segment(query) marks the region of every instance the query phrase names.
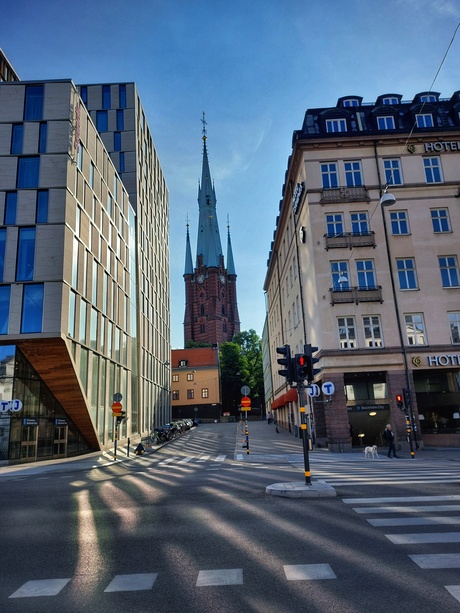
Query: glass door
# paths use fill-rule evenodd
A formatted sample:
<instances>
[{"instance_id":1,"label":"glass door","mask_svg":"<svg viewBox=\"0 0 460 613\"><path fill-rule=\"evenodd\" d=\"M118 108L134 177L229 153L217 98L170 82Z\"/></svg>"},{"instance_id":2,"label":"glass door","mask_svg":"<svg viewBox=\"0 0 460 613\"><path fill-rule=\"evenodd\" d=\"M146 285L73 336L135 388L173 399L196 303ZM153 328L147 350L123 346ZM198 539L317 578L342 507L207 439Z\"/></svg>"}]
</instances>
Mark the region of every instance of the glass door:
<instances>
[{"instance_id":1,"label":"glass door","mask_svg":"<svg viewBox=\"0 0 460 613\"><path fill-rule=\"evenodd\" d=\"M68 426L66 425L55 426L54 439L54 445L53 458L62 457L66 457L67 449L67 432Z\"/></svg>"},{"instance_id":2,"label":"glass door","mask_svg":"<svg viewBox=\"0 0 460 613\"><path fill-rule=\"evenodd\" d=\"M37 425L24 425L22 429L21 450L21 461L26 462L31 462L36 461L37 457L37 445L38 429Z\"/></svg>"}]
</instances>

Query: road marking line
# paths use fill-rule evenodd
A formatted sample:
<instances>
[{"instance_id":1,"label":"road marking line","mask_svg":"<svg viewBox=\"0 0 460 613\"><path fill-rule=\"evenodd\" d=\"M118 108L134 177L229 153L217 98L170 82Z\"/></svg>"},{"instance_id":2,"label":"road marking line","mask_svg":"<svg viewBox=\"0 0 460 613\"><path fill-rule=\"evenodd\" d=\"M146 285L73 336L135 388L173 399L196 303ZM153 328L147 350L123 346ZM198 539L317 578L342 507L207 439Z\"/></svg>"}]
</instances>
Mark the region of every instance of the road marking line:
<instances>
[{"instance_id":1,"label":"road marking line","mask_svg":"<svg viewBox=\"0 0 460 613\"><path fill-rule=\"evenodd\" d=\"M354 511L360 514L367 513L408 513L431 512L460 511L460 505L435 505L431 506L423 505L422 506L406 507L402 506L388 507L363 507L353 508Z\"/></svg>"},{"instance_id":2,"label":"road marking line","mask_svg":"<svg viewBox=\"0 0 460 613\"><path fill-rule=\"evenodd\" d=\"M366 521L375 527L402 526L411 526L434 525L455 525L460 524L460 516L453 517L451 516L442 517L444 516L438 516L436 517L414 517L400 518L378 519L367 519Z\"/></svg>"},{"instance_id":3,"label":"road marking line","mask_svg":"<svg viewBox=\"0 0 460 613\"><path fill-rule=\"evenodd\" d=\"M460 601L460 586L456 585L458 586L445 586L445 589L447 589L451 595L459 601Z\"/></svg>"},{"instance_id":4,"label":"road marking line","mask_svg":"<svg viewBox=\"0 0 460 613\"><path fill-rule=\"evenodd\" d=\"M389 540L395 544L416 544L439 543L460 543L460 533L456 532L446 532L444 533L428 533L406 534L387 534L385 535Z\"/></svg>"},{"instance_id":5,"label":"road marking line","mask_svg":"<svg viewBox=\"0 0 460 613\"><path fill-rule=\"evenodd\" d=\"M284 565L284 572L288 581L312 580L333 579L337 578L329 564L303 564L299 565Z\"/></svg>"},{"instance_id":6,"label":"road marking line","mask_svg":"<svg viewBox=\"0 0 460 613\"><path fill-rule=\"evenodd\" d=\"M159 573L146 573L144 574L136 574L116 575L104 591L105 592L134 591L150 590L152 587Z\"/></svg>"},{"instance_id":7,"label":"road marking line","mask_svg":"<svg viewBox=\"0 0 460 613\"><path fill-rule=\"evenodd\" d=\"M437 569L460 568L460 554L422 554L418 555L408 555L420 568L427 569Z\"/></svg>"},{"instance_id":8,"label":"road marking line","mask_svg":"<svg viewBox=\"0 0 460 613\"><path fill-rule=\"evenodd\" d=\"M438 496L424 496L402 497L391 497L369 498L345 498L341 500L346 504L374 503L395 502L414 502L441 501L460 500L460 495L442 495Z\"/></svg>"},{"instance_id":9,"label":"road marking line","mask_svg":"<svg viewBox=\"0 0 460 613\"><path fill-rule=\"evenodd\" d=\"M195 457L193 456L188 456L178 462L178 464L184 464L189 462Z\"/></svg>"},{"instance_id":10,"label":"road marking line","mask_svg":"<svg viewBox=\"0 0 460 613\"><path fill-rule=\"evenodd\" d=\"M239 585L243 584L243 569L220 569L218 570L213 570L199 571L198 578L197 577L196 587L200 587L224 585Z\"/></svg>"},{"instance_id":11,"label":"road marking line","mask_svg":"<svg viewBox=\"0 0 460 613\"><path fill-rule=\"evenodd\" d=\"M227 455L218 455L215 459L214 461L219 462L223 462L225 460L226 456Z\"/></svg>"},{"instance_id":12,"label":"road marking line","mask_svg":"<svg viewBox=\"0 0 460 613\"><path fill-rule=\"evenodd\" d=\"M11 598L34 597L41 596L56 596L64 588L71 579L67 578L68 579L57 579L35 580L26 582L24 585L11 595L8 597Z\"/></svg>"}]
</instances>

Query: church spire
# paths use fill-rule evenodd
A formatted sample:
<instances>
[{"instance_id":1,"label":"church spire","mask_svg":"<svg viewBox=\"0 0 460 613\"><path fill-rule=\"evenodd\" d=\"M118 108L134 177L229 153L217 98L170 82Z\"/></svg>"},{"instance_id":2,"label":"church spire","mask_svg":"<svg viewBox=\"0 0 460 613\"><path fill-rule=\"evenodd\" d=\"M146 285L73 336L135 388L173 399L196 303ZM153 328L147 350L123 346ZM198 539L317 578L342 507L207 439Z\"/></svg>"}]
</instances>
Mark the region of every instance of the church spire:
<instances>
[{"instance_id":1,"label":"church spire","mask_svg":"<svg viewBox=\"0 0 460 613\"><path fill-rule=\"evenodd\" d=\"M227 274L230 275L235 275L236 277L236 273L234 263L233 254L230 235L230 226L229 219L227 216L227 228L228 232L227 249Z\"/></svg>"},{"instance_id":2,"label":"church spire","mask_svg":"<svg viewBox=\"0 0 460 613\"><path fill-rule=\"evenodd\" d=\"M198 196L199 212L199 221L197 247L197 262L200 255L202 265L208 267L219 267L223 255L217 218L215 189L211 179L206 142L207 138L205 115L203 111L202 123L203 123L202 135L203 143L203 158L201 183L199 186Z\"/></svg>"},{"instance_id":3,"label":"church spire","mask_svg":"<svg viewBox=\"0 0 460 613\"><path fill-rule=\"evenodd\" d=\"M186 249L185 264L184 275L193 275L194 273L191 248L190 242L189 227L189 221L187 215L186 232Z\"/></svg>"}]
</instances>

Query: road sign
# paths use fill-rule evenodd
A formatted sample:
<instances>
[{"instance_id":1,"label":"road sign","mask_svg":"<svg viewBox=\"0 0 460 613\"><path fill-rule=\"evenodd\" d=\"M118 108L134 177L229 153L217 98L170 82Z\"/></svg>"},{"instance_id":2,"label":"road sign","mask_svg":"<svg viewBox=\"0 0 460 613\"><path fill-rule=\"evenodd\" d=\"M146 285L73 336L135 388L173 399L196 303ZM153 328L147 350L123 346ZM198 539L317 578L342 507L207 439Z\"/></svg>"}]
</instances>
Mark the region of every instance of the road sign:
<instances>
[{"instance_id":1,"label":"road sign","mask_svg":"<svg viewBox=\"0 0 460 613\"><path fill-rule=\"evenodd\" d=\"M245 396L241 399L241 405L243 408L250 407L251 405L251 400L249 397Z\"/></svg>"},{"instance_id":2,"label":"road sign","mask_svg":"<svg viewBox=\"0 0 460 613\"><path fill-rule=\"evenodd\" d=\"M322 385L322 390L323 394L329 395L333 395L335 391L335 387L333 383L331 382L324 382Z\"/></svg>"},{"instance_id":3,"label":"road sign","mask_svg":"<svg viewBox=\"0 0 460 613\"><path fill-rule=\"evenodd\" d=\"M240 390L242 395L244 396L248 396L250 393L250 387L246 385L244 385Z\"/></svg>"},{"instance_id":4,"label":"road sign","mask_svg":"<svg viewBox=\"0 0 460 613\"><path fill-rule=\"evenodd\" d=\"M112 413L115 415L121 415L122 411L122 404L119 402L114 402L112 405Z\"/></svg>"},{"instance_id":5,"label":"road sign","mask_svg":"<svg viewBox=\"0 0 460 613\"><path fill-rule=\"evenodd\" d=\"M115 393L113 397L113 402L115 403L119 403L121 402L123 398L122 394L118 392L119 393Z\"/></svg>"},{"instance_id":6,"label":"road sign","mask_svg":"<svg viewBox=\"0 0 460 613\"><path fill-rule=\"evenodd\" d=\"M313 397L319 397L320 395L320 387L316 384L312 384L307 388L307 392L308 396Z\"/></svg>"}]
</instances>

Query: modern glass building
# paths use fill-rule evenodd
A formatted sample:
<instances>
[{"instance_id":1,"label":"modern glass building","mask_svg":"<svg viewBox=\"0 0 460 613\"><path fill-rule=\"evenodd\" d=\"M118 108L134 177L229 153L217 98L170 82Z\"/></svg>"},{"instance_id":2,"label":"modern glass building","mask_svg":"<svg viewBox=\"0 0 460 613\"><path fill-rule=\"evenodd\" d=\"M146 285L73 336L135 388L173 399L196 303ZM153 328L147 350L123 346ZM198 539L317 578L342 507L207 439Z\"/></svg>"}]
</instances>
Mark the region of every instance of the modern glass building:
<instances>
[{"instance_id":1,"label":"modern glass building","mask_svg":"<svg viewBox=\"0 0 460 613\"><path fill-rule=\"evenodd\" d=\"M170 414L168 361L169 355L169 297L168 192L134 83L76 87L70 80L39 82L4 81L0 87L0 462L32 461L67 456L111 446L113 438L112 402L115 394L121 394L126 417L120 428L120 438L139 435L168 420Z\"/></svg>"}]
</instances>

